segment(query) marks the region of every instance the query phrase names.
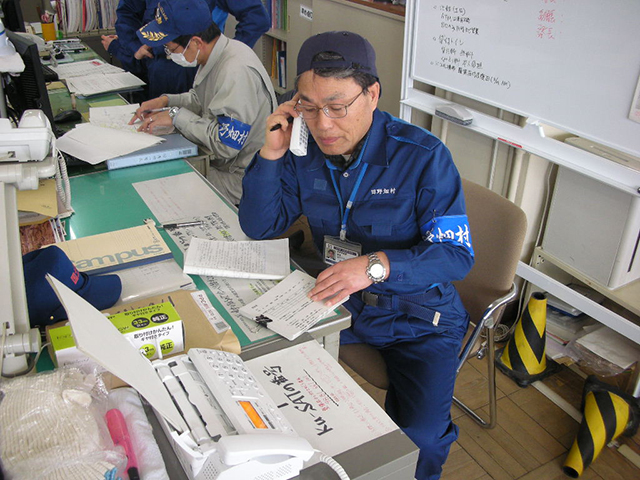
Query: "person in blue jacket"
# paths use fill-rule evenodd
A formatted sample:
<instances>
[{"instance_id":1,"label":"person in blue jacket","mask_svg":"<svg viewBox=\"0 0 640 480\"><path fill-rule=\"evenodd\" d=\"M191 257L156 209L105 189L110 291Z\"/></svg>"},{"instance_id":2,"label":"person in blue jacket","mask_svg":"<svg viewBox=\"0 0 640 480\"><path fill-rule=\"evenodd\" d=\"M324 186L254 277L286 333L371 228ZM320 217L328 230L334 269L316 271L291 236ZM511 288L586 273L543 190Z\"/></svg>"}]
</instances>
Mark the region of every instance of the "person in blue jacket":
<instances>
[{"instance_id":1,"label":"person in blue jacket","mask_svg":"<svg viewBox=\"0 0 640 480\"><path fill-rule=\"evenodd\" d=\"M268 118L265 143L245 172L238 218L245 233L256 240L280 236L300 215L307 215L315 244L329 266L320 273L309 296L331 305L350 295L345 305L352 314L352 327L341 334L341 343L366 343L378 349L386 361L390 382L385 403L386 411L420 448L416 479L437 479L458 431L450 415L458 355L469 317L451 281L463 279L473 266L473 252L460 177L446 146L431 133L376 109L381 90L376 68L374 50L367 40L351 32L328 32L311 37L302 46L297 59L297 92L292 100L284 103ZM292 128L289 119L302 116L310 131L307 155L296 157L288 150Z\"/></svg>"},{"instance_id":2,"label":"person in blue jacket","mask_svg":"<svg viewBox=\"0 0 640 480\"><path fill-rule=\"evenodd\" d=\"M119 48L122 55L131 55L146 71L148 82L147 98L155 98L165 93L174 94L186 92L192 87L197 69L180 66L167 59L162 47L153 48L143 44L136 35L136 31L153 20L159 0L120 0L116 10L117 18L115 27L118 38ZM235 38L252 47L256 42L270 27L269 15L260 0L207 0L213 19L224 23L226 19L225 11L238 19Z\"/></svg>"}]
</instances>

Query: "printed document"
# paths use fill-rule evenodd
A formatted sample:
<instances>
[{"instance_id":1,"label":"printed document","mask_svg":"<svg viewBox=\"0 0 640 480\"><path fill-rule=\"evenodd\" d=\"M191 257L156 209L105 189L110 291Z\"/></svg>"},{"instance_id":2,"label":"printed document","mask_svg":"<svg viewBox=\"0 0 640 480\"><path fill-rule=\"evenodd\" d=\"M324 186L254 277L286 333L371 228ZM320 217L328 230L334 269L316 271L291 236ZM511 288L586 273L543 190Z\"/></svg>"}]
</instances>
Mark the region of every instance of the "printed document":
<instances>
[{"instance_id":1,"label":"printed document","mask_svg":"<svg viewBox=\"0 0 640 480\"><path fill-rule=\"evenodd\" d=\"M109 128L100 127L90 124L80 124L57 140L57 148L79 159L94 165L109 159L128 154L151 146L161 142L163 138L143 133L139 133L120 131Z\"/></svg>"},{"instance_id":2,"label":"printed document","mask_svg":"<svg viewBox=\"0 0 640 480\"><path fill-rule=\"evenodd\" d=\"M101 60L95 59L93 60L74 62L62 65L52 66L51 67L58 75L60 79L65 79L95 74L104 74L121 73L125 70L107 63Z\"/></svg>"},{"instance_id":3,"label":"printed document","mask_svg":"<svg viewBox=\"0 0 640 480\"><path fill-rule=\"evenodd\" d=\"M123 105L103 107L90 107L89 114L91 124L100 127L109 128L137 133L137 129L141 125L138 123L131 125L128 124L140 104L130 104L128 105Z\"/></svg>"},{"instance_id":4,"label":"printed document","mask_svg":"<svg viewBox=\"0 0 640 480\"><path fill-rule=\"evenodd\" d=\"M240 308L240 313L245 316L254 320L258 323L264 323L271 330L290 340L295 339L333 311L340 304L344 303L348 298L328 308L323 301L313 301L307 296L315 284L315 279L301 270L296 270L275 286L252 302Z\"/></svg>"},{"instance_id":5,"label":"printed document","mask_svg":"<svg viewBox=\"0 0 640 480\"><path fill-rule=\"evenodd\" d=\"M102 73L86 75L79 77L67 78L67 85L70 92L78 94L80 96L89 96L109 92L133 90L146 84L134 75L128 72L119 72L121 73L102 74Z\"/></svg>"},{"instance_id":6,"label":"printed document","mask_svg":"<svg viewBox=\"0 0 640 480\"><path fill-rule=\"evenodd\" d=\"M280 280L290 273L288 239L256 241L241 241L235 242L208 240L193 237L191 241L184 262L184 272L188 274L223 277Z\"/></svg>"},{"instance_id":7,"label":"printed document","mask_svg":"<svg viewBox=\"0 0 640 480\"><path fill-rule=\"evenodd\" d=\"M247 365L256 378L279 407L279 410L293 426L297 434L308 440L312 446L330 456L334 456L394 431L398 428L384 411L316 341L313 340L246 361Z\"/></svg>"}]
</instances>

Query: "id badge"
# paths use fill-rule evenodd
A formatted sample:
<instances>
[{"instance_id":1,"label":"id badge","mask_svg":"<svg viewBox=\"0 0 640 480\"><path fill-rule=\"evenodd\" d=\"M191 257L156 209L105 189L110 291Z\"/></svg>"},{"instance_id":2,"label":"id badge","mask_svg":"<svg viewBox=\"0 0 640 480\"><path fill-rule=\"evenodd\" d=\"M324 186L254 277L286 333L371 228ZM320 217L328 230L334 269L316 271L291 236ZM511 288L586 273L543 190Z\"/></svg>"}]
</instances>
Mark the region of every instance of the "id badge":
<instances>
[{"instance_id":1,"label":"id badge","mask_svg":"<svg viewBox=\"0 0 640 480\"><path fill-rule=\"evenodd\" d=\"M362 251L362 247L360 243L351 242L347 240L342 240L338 237L324 235L324 262L329 265L332 265L342 261L360 256Z\"/></svg>"}]
</instances>

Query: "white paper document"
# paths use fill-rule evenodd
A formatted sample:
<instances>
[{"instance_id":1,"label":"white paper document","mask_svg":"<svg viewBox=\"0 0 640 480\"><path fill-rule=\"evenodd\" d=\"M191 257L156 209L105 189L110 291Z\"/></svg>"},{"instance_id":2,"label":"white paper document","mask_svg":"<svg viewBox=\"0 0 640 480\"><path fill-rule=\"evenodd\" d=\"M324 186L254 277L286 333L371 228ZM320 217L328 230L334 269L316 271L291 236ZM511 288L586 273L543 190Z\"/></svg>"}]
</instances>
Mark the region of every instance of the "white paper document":
<instances>
[{"instance_id":1,"label":"white paper document","mask_svg":"<svg viewBox=\"0 0 640 480\"><path fill-rule=\"evenodd\" d=\"M89 96L107 92L133 90L146 84L134 75L128 72L119 72L121 73L101 74L101 73L69 78L67 80L67 85L70 92L75 93L80 96Z\"/></svg>"},{"instance_id":2,"label":"white paper document","mask_svg":"<svg viewBox=\"0 0 640 480\"><path fill-rule=\"evenodd\" d=\"M62 65L52 66L51 67L58 75L60 79L66 79L95 74L104 74L121 73L125 71L123 69L107 63L101 60L95 59L93 60L74 62Z\"/></svg>"},{"instance_id":3,"label":"white paper document","mask_svg":"<svg viewBox=\"0 0 640 480\"><path fill-rule=\"evenodd\" d=\"M122 105L103 107L90 107L89 112L90 123L95 126L132 132L136 132L140 125L139 121L132 125L128 124L139 106L139 104Z\"/></svg>"},{"instance_id":4,"label":"white paper document","mask_svg":"<svg viewBox=\"0 0 640 480\"><path fill-rule=\"evenodd\" d=\"M134 152L154 145L164 140L160 137L146 134L120 131L109 128L99 127L89 124L80 124L57 140L56 145L58 149L88 163L94 165L106 160Z\"/></svg>"},{"instance_id":5,"label":"white paper document","mask_svg":"<svg viewBox=\"0 0 640 480\"><path fill-rule=\"evenodd\" d=\"M623 369L628 368L640 359L640 349L637 344L607 327L604 326L592 332L585 335L577 340L576 342L592 352Z\"/></svg>"},{"instance_id":6,"label":"white paper document","mask_svg":"<svg viewBox=\"0 0 640 480\"><path fill-rule=\"evenodd\" d=\"M308 440L314 448L330 456L334 456L394 431L398 428L384 411L344 370L335 359L314 340L246 361L247 365L256 378L264 387L269 395L279 407L279 410L293 426L297 434Z\"/></svg>"},{"instance_id":7,"label":"white paper document","mask_svg":"<svg viewBox=\"0 0 640 480\"><path fill-rule=\"evenodd\" d=\"M240 313L248 318L253 319L259 323L265 323L268 328L290 340L295 339L333 311L339 305L345 302L348 298L328 308L323 301L313 301L307 296L315 284L315 279L301 270L296 270L275 286L252 302L240 308Z\"/></svg>"},{"instance_id":8,"label":"white paper document","mask_svg":"<svg viewBox=\"0 0 640 480\"><path fill-rule=\"evenodd\" d=\"M191 278L184 274L181 268L174 259L171 259L163 261L150 263L136 267L123 269L112 273L120 277L122 285L122 291L119 300L114 306L152 296L170 292L180 289L191 290L195 290L196 287Z\"/></svg>"},{"instance_id":9,"label":"white paper document","mask_svg":"<svg viewBox=\"0 0 640 480\"><path fill-rule=\"evenodd\" d=\"M184 262L184 272L188 274L229 277L278 280L288 275L290 271L290 265L288 239L256 241L241 241L235 242L208 240L197 238L192 238Z\"/></svg>"}]
</instances>

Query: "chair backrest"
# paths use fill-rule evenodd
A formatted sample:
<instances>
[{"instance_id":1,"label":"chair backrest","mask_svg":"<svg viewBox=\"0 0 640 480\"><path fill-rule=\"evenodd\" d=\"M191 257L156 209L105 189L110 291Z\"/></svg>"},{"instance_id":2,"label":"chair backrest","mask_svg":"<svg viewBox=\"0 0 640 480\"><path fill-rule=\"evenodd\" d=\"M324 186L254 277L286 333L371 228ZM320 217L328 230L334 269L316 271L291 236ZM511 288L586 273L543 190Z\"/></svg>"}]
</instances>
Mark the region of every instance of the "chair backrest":
<instances>
[{"instance_id":1,"label":"chair backrest","mask_svg":"<svg viewBox=\"0 0 640 480\"><path fill-rule=\"evenodd\" d=\"M521 254L527 226L526 214L520 208L504 197L476 183L463 179L462 182L475 257L475 263L471 271L463 280L454 282L473 323L477 324L488 306L494 301L507 293L511 288ZM497 317L502 312L496 312Z\"/></svg>"},{"instance_id":2,"label":"chair backrest","mask_svg":"<svg viewBox=\"0 0 640 480\"><path fill-rule=\"evenodd\" d=\"M487 308L496 300L504 296L511 289L525 236L527 223L525 213L517 206L507 199L486 188L464 179L462 181L476 262L469 274L462 281L454 282L473 323L477 326ZM367 381L378 388L387 389L389 384L385 364L380 353L372 347L364 344L341 345L339 355L341 360ZM494 313L494 318L499 319L503 306Z\"/></svg>"}]
</instances>

